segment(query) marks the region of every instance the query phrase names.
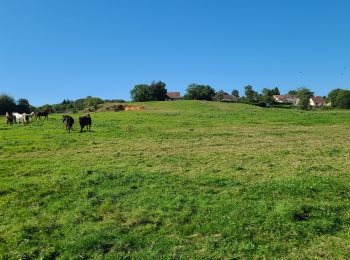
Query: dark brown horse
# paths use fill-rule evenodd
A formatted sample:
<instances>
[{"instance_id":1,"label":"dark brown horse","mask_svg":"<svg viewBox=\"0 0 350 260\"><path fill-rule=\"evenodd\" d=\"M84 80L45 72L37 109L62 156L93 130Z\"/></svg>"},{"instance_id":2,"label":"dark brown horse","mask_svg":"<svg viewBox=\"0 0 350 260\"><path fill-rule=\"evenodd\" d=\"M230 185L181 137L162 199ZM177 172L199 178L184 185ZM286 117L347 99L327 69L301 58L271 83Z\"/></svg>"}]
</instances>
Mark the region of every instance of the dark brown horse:
<instances>
[{"instance_id":1,"label":"dark brown horse","mask_svg":"<svg viewBox=\"0 0 350 260\"><path fill-rule=\"evenodd\" d=\"M14 121L14 118L12 112L6 112L6 123L11 125Z\"/></svg>"},{"instance_id":2,"label":"dark brown horse","mask_svg":"<svg viewBox=\"0 0 350 260\"><path fill-rule=\"evenodd\" d=\"M38 118L41 119L41 117L44 117L44 121L45 119L48 120L48 116L50 112L54 112L53 111L52 109L47 109L45 110L39 111L35 113L35 118L38 119Z\"/></svg>"},{"instance_id":3,"label":"dark brown horse","mask_svg":"<svg viewBox=\"0 0 350 260\"><path fill-rule=\"evenodd\" d=\"M72 129L73 123L74 125L74 120L71 116L65 115L63 115L63 117L62 122L65 123L66 127L66 130L68 130L69 134Z\"/></svg>"},{"instance_id":4,"label":"dark brown horse","mask_svg":"<svg viewBox=\"0 0 350 260\"><path fill-rule=\"evenodd\" d=\"M92 123L91 118L89 114L88 115L79 117L79 122L81 129L80 133L81 132L82 132L83 129L86 125L87 130L90 131L91 129L91 121Z\"/></svg>"}]
</instances>

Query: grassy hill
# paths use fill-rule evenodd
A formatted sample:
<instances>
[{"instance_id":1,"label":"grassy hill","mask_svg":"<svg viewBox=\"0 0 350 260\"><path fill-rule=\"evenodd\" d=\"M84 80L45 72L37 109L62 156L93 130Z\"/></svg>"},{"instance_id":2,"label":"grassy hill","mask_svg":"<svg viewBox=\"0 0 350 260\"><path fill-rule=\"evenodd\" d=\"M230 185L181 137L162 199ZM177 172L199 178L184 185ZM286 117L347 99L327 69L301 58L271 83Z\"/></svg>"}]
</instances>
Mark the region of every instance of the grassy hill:
<instances>
[{"instance_id":1,"label":"grassy hill","mask_svg":"<svg viewBox=\"0 0 350 260\"><path fill-rule=\"evenodd\" d=\"M5 259L54 258L129 258L229 258L274 257L297 258L315 257L344 258L350 256L350 111L301 111L281 109L267 109L239 104L208 102L178 101L144 103L146 111L92 113L92 132L79 133L77 120L72 134L66 133L60 115L52 115L48 121L36 121L25 126L19 125L7 126L1 117L0 132L0 255Z\"/></svg>"}]
</instances>

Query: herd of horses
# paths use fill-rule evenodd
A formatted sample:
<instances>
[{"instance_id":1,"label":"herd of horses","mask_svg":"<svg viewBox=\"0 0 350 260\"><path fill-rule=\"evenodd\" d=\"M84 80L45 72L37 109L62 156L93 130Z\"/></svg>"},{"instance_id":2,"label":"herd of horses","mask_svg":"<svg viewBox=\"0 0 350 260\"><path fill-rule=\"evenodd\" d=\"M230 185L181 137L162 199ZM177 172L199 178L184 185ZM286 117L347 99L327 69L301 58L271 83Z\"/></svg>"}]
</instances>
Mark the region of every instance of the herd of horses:
<instances>
[{"instance_id":1,"label":"herd of horses","mask_svg":"<svg viewBox=\"0 0 350 260\"><path fill-rule=\"evenodd\" d=\"M29 114L25 113L10 112L6 112L6 123L11 125L14 123L23 124L27 124L31 121L29 120L34 120L44 118L44 120L48 120L49 113L54 111L50 110L52 109L49 109L40 111L36 112L33 112ZM91 125L92 121L90 115L88 114L89 115L79 117L80 131L81 133L83 130L85 126L88 132L91 130ZM63 115L63 117L62 122L65 123L66 129L69 133L72 131L74 122L74 118L68 115Z\"/></svg>"}]
</instances>

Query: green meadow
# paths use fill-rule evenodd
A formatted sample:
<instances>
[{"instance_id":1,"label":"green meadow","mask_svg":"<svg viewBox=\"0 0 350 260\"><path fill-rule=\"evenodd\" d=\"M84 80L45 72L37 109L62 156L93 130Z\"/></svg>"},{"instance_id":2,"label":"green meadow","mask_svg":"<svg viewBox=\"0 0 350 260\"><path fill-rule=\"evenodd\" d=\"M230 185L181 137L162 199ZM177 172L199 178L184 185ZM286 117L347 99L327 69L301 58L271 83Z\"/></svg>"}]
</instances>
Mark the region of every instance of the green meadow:
<instances>
[{"instance_id":1,"label":"green meadow","mask_svg":"<svg viewBox=\"0 0 350 260\"><path fill-rule=\"evenodd\" d=\"M38 120L26 125L6 125L3 116L0 120L0 259L115 259L122 258L145 259L290 258L350 258L350 110L299 111L291 109L263 108L240 104L209 102L180 101L143 103L145 111L90 113L92 118L92 132L79 133L78 114L74 114L75 123L71 135L66 132L59 114L50 115L48 121Z\"/></svg>"}]
</instances>

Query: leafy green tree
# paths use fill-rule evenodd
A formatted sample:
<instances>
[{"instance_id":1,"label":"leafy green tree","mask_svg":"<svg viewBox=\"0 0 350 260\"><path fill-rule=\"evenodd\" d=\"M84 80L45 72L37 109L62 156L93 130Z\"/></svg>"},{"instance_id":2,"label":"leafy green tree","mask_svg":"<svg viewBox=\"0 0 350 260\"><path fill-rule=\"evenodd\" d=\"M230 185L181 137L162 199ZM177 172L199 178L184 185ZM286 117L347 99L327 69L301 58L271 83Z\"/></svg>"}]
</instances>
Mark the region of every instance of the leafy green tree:
<instances>
[{"instance_id":1,"label":"leafy green tree","mask_svg":"<svg viewBox=\"0 0 350 260\"><path fill-rule=\"evenodd\" d=\"M16 108L17 112L22 113L30 113L31 107L28 100L23 98L22 98L17 101L17 104Z\"/></svg>"},{"instance_id":2,"label":"leafy green tree","mask_svg":"<svg viewBox=\"0 0 350 260\"><path fill-rule=\"evenodd\" d=\"M184 97L185 99L196 100L203 100L212 101L215 94L215 90L211 87L208 85L204 85L192 84L188 86L186 95Z\"/></svg>"},{"instance_id":3,"label":"leafy green tree","mask_svg":"<svg viewBox=\"0 0 350 260\"><path fill-rule=\"evenodd\" d=\"M304 110L309 108L310 97L313 95L313 91L312 93L308 88L299 88L297 91L297 96L299 100L297 104L297 108L301 110Z\"/></svg>"},{"instance_id":4,"label":"leafy green tree","mask_svg":"<svg viewBox=\"0 0 350 260\"><path fill-rule=\"evenodd\" d=\"M239 91L237 89L233 89L235 90L232 90L231 94L236 97L239 98Z\"/></svg>"},{"instance_id":5,"label":"leafy green tree","mask_svg":"<svg viewBox=\"0 0 350 260\"><path fill-rule=\"evenodd\" d=\"M350 107L350 91L348 90L340 90L337 95L336 98L336 107L340 108L349 109Z\"/></svg>"},{"instance_id":6,"label":"leafy green tree","mask_svg":"<svg viewBox=\"0 0 350 260\"><path fill-rule=\"evenodd\" d=\"M297 95L297 92L299 91L295 90L290 90L289 92L288 90L288 95Z\"/></svg>"},{"instance_id":7,"label":"leafy green tree","mask_svg":"<svg viewBox=\"0 0 350 260\"><path fill-rule=\"evenodd\" d=\"M131 95L132 101L137 102L151 101L152 99L150 91L150 86L145 84L137 84L139 85L135 85L133 89L130 91Z\"/></svg>"},{"instance_id":8,"label":"leafy green tree","mask_svg":"<svg viewBox=\"0 0 350 260\"><path fill-rule=\"evenodd\" d=\"M13 98L7 95L3 94L1 95L0 96L0 114L5 114L7 112L15 112L16 106L15 102Z\"/></svg>"},{"instance_id":9,"label":"leafy green tree","mask_svg":"<svg viewBox=\"0 0 350 260\"><path fill-rule=\"evenodd\" d=\"M261 100L266 103L272 103L273 101L273 94L274 96L273 92L274 94L273 90L266 88L265 87L262 91L262 95Z\"/></svg>"},{"instance_id":10,"label":"leafy green tree","mask_svg":"<svg viewBox=\"0 0 350 260\"><path fill-rule=\"evenodd\" d=\"M248 104L249 103L259 102L260 96L258 93L259 92L254 91L252 86L250 85L246 85L244 89L245 89L245 100Z\"/></svg>"},{"instance_id":11,"label":"leafy green tree","mask_svg":"<svg viewBox=\"0 0 350 260\"><path fill-rule=\"evenodd\" d=\"M330 103L331 101L331 106L333 107L337 107L337 98L338 94L343 90L341 89L337 88L339 89L335 89L331 91L330 91L327 97L327 99Z\"/></svg>"},{"instance_id":12,"label":"leafy green tree","mask_svg":"<svg viewBox=\"0 0 350 260\"><path fill-rule=\"evenodd\" d=\"M279 91L278 87L276 87L271 89L265 88L262 90L261 102L262 101L266 103L273 103L274 99L273 100L273 95L280 95L280 91Z\"/></svg>"},{"instance_id":13,"label":"leafy green tree","mask_svg":"<svg viewBox=\"0 0 350 260\"><path fill-rule=\"evenodd\" d=\"M98 104L102 104L104 101L102 99L90 96L87 96L84 101L84 108L95 107L97 107Z\"/></svg>"},{"instance_id":14,"label":"leafy green tree","mask_svg":"<svg viewBox=\"0 0 350 260\"><path fill-rule=\"evenodd\" d=\"M164 82L160 81L157 82L153 81L149 87L150 94L151 100L156 101L163 101L167 98L166 97L167 92L166 85Z\"/></svg>"},{"instance_id":15,"label":"leafy green tree","mask_svg":"<svg viewBox=\"0 0 350 260\"><path fill-rule=\"evenodd\" d=\"M280 95L280 92L278 87L274 87L276 88L271 89L271 94L274 95Z\"/></svg>"}]
</instances>

